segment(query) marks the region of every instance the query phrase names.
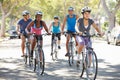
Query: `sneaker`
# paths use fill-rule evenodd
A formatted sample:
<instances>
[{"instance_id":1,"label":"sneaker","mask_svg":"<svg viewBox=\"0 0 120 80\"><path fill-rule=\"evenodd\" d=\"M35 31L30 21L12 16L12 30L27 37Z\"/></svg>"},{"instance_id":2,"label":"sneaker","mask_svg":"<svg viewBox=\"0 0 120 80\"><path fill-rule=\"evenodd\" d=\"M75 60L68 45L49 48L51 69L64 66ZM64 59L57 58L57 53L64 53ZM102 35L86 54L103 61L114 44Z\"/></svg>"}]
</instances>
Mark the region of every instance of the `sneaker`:
<instances>
[{"instance_id":1,"label":"sneaker","mask_svg":"<svg viewBox=\"0 0 120 80\"><path fill-rule=\"evenodd\" d=\"M24 57L26 55L21 55L21 57Z\"/></svg>"},{"instance_id":2,"label":"sneaker","mask_svg":"<svg viewBox=\"0 0 120 80\"><path fill-rule=\"evenodd\" d=\"M51 57L53 54L53 52L51 52Z\"/></svg>"},{"instance_id":3,"label":"sneaker","mask_svg":"<svg viewBox=\"0 0 120 80\"><path fill-rule=\"evenodd\" d=\"M93 73L91 68L88 68L88 74L90 75L94 74Z\"/></svg>"},{"instance_id":4,"label":"sneaker","mask_svg":"<svg viewBox=\"0 0 120 80\"><path fill-rule=\"evenodd\" d=\"M58 49L61 49L60 45L59 47L58 45Z\"/></svg>"},{"instance_id":5,"label":"sneaker","mask_svg":"<svg viewBox=\"0 0 120 80\"><path fill-rule=\"evenodd\" d=\"M68 57L66 56L70 57L70 53L66 53L65 56Z\"/></svg>"},{"instance_id":6,"label":"sneaker","mask_svg":"<svg viewBox=\"0 0 120 80\"><path fill-rule=\"evenodd\" d=\"M80 63L80 61L77 61L76 66L79 67Z\"/></svg>"}]
</instances>

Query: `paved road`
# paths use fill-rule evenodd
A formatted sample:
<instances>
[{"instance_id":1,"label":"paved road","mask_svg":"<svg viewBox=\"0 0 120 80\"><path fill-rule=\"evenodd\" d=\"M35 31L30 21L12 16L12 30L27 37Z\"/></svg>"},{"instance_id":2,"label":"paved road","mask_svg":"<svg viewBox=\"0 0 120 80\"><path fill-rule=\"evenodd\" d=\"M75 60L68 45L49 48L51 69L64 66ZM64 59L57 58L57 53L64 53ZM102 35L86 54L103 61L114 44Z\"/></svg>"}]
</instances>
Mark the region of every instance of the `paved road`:
<instances>
[{"instance_id":1,"label":"paved road","mask_svg":"<svg viewBox=\"0 0 120 80\"><path fill-rule=\"evenodd\" d=\"M16 39L14 40L4 41L0 43L0 80L84 80L86 79L81 79L79 78L79 74L76 69L75 66L71 67L70 68L67 62L67 58L65 57L64 56L66 52L65 51L65 39L66 38L62 37L62 48L59 52L59 60L54 62L54 61L51 60L50 53L50 42L51 38L48 36L44 38L44 47L46 62L45 74L43 76L39 76L35 73L33 71L30 67L24 64L23 59L19 56L21 56L20 45L20 40ZM108 45L105 41L95 40L93 44L94 50L96 51L99 61L99 67L97 80L120 80L120 61L119 56L120 58L120 46Z\"/></svg>"}]
</instances>

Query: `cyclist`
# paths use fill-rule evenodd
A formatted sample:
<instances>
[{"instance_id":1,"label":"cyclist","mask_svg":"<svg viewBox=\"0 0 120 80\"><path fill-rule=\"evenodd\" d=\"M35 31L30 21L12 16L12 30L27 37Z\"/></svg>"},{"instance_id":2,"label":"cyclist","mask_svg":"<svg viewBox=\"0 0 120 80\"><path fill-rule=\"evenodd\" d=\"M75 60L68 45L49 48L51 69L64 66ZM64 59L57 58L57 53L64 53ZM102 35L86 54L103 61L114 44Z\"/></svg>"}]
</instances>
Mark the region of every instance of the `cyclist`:
<instances>
[{"instance_id":1,"label":"cyclist","mask_svg":"<svg viewBox=\"0 0 120 80\"><path fill-rule=\"evenodd\" d=\"M34 33L39 36L40 36L40 39L43 40L42 36L41 36L43 28L45 29L48 34L50 34L48 31L47 25L46 24L42 19L42 15L43 15L41 11L37 11L35 14L35 20L33 21L27 26L26 31L29 35L33 34ZM36 44L36 38L32 37L31 40L31 58L33 58L33 51ZM43 43L42 40L40 43L44 44ZM32 31L29 31L30 30Z\"/></svg>"},{"instance_id":2,"label":"cyclist","mask_svg":"<svg viewBox=\"0 0 120 80\"><path fill-rule=\"evenodd\" d=\"M83 8L82 8L81 12L83 16L83 18L79 18L78 22L77 23L78 28L77 29L76 31L81 35L84 33L86 34L90 34L90 29L92 25L100 35L101 36L103 36L103 34L96 24L94 22L91 18L90 20L90 15L91 9L89 7L85 7ZM88 47L89 45L91 47L92 46L92 42L91 41L88 37L76 36L76 39L78 43L78 53L80 54L82 50L84 47L84 45L87 45L89 43ZM77 63L80 63L78 60ZM89 70L90 72L90 69Z\"/></svg>"},{"instance_id":3,"label":"cyclist","mask_svg":"<svg viewBox=\"0 0 120 80\"><path fill-rule=\"evenodd\" d=\"M64 19L62 29L62 33L63 33L65 26L66 22L67 24L67 32L70 33L75 33L76 32L75 27L77 18L78 20L78 15L74 14L74 8L73 7L69 7L68 10L68 14ZM65 56L70 56L70 54L68 50L68 44L70 39L70 35L68 33L66 43L66 50L67 52ZM77 41L76 44L77 46ZM75 39L75 36L74 37ZM76 42L76 39L75 40Z\"/></svg>"},{"instance_id":4,"label":"cyclist","mask_svg":"<svg viewBox=\"0 0 120 80\"><path fill-rule=\"evenodd\" d=\"M24 57L25 53L24 54L25 44L25 39L27 36L26 32L25 31L25 30L27 26L32 20L30 17L30 15L29 11L26 10L22 12L22 14L23 18L18 21L17 26L17 32L21 37L21 42L22 56L20 57ZM21 34L23 35L20 35Z\"/></svg>"},{"instance_id":5,"label":"cyclist","mask_svg":"<svg viewBox=\"0 0 120 80\"><path fill-rule=\"evenodd\" d=\"M61 33L60 28L61 25L60 24L59 17L58 16L54 16L54 22L51 23L49 29L49 33L52 27L52 38L51 47L52 51L51 49L51 56L53 53L53 42L55 34L56 34L56 35L58 38L58 49L61 49L60 45L61 35L60 31Z\"/></svg>"}]
</instances>

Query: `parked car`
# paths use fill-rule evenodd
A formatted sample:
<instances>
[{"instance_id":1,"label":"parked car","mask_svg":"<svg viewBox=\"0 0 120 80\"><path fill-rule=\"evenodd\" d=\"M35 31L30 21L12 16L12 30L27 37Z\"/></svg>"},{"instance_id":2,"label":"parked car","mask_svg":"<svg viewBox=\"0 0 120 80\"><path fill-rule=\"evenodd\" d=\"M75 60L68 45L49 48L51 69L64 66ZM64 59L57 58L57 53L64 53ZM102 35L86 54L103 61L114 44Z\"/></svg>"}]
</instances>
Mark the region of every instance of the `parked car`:
<instances>
[{"instance_id":1,"label":"parked car","mask_svg":"<svg viewBox=\"0 0 120 80\"><path fill-rule=\"evenodd\" d=\"M120 29L118 28L113 28L112 30L107 32L107 43L109 44L113 43L115 45L119 45L120 43Z\"/></svg>"},{"instance_id":2,"label":"parked car","mask_svg":"<svg viewBox=\"0 0 120 80\"><path fill-rule=\"evenodd\" d=\"M11 39L19 38L19 35L18 35L16 30L10 30L9 32L10 36L10 40Z\"/></svg>"}]
</instances>

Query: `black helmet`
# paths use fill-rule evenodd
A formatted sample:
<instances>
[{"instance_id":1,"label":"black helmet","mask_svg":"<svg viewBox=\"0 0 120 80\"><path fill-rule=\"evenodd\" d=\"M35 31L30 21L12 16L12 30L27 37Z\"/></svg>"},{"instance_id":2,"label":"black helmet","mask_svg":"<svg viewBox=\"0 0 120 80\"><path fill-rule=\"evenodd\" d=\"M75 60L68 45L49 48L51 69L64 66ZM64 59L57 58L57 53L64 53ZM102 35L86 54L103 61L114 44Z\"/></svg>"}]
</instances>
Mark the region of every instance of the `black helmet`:
<instances>
[{"instance_id":1,"label":"black helmet","mask_svg":"<svg viewBox=\"0 0 120 80\"><path fill-rule=\"evenodd\" d=\"M30 14L29 11L26 10L22 12L23 17L24 16Z\"/></svg>"},{"instance_id":2,"label":"black helmet","mask_svg":"<svg viewBox=\"0 0 120 80\"><path fill-rule=\"evenodd\" d=\"M89 12L90 14L91 10L90 8L86 6L87 7L82 8L81 13L83 14L85 12Z\"/></svg>"},{"instance_id":3,"label":"black helmet","mask_svg":"<svg viewBox=\"0 0 120 80\"><path fill-rule=\"evenodd\" d=\"M73 7L69 7L68 10L69 11L74 11L74 8Z\"/></svg>"},{"instance_id":4,"label":"black helmet","mask_svg":"<svg viewBox=\"0 0 120 80\"><path fill-rule=\"evenodd\" d=\"M41 15L42 17L42 12L40 11L38 11L35 13L35 17L37 15Z\"/></svg>"},{"instance_id":5,"label":"black helmet","mask_svg":"<svg viewBox=\"0 0 120 80\"><path fill-rule=\"evenodd\" d=\"M54 16L54 19L59 19L59 17L58 16Z\"/></svg>"}]
</instances>

